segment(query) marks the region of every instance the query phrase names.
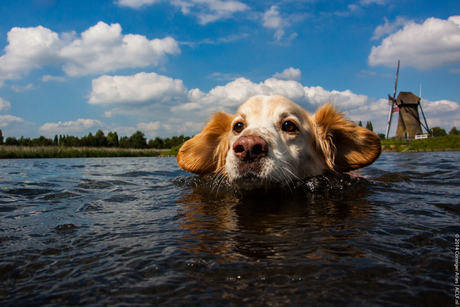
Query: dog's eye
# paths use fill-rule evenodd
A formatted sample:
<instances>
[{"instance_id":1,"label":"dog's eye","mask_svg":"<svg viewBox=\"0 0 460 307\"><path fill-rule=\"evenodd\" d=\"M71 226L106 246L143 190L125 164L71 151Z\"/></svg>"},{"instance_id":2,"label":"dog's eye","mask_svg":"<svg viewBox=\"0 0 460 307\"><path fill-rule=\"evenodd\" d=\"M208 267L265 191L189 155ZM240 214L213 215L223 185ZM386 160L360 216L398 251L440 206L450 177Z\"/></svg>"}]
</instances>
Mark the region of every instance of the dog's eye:
<instances>
[{"instance_id":1,"label":"dog's eye","mask_svg":"<svg viewBox=\"0 0 460 307\"><path fill-rule=\"evenodd\" d=\"M286 132L294 132L298 130L297 126L291 121L285 121L282 125L282 130Z\"/></svg>"},{"instance_id":2,"label":"dog's eye","mask_svg":"<svg viewBox=\"0 0 460 307\"><path fill-rule=\"evenodd\" d=\"M242 131L244 128L244 124L242 122L238 122L234 125L233 130L237 133L243 132Z\"/></svg>"}]
</instances>

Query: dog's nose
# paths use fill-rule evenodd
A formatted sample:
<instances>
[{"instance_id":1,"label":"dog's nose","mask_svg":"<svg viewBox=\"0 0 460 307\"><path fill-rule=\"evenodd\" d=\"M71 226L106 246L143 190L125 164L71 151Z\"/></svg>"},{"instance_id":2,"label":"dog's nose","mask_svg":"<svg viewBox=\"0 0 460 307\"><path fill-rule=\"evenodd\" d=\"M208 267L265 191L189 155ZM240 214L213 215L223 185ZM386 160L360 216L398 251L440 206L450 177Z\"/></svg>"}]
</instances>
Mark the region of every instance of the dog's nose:
<instances>
[{"instance_id":1,"label":"dog's nose","mask_svg":"<svg viewBox=\"0 0 460 307\"><path fill-rule=\"evenodd\" d=\"M265 140L258 136L249 135L247 136L243 136L238 139L233 145L233 149L235 153L241 161L249 162L253 162L258 161L262 158L266 156L268 152L268 146Z\"/></svg>"}]
</instances>

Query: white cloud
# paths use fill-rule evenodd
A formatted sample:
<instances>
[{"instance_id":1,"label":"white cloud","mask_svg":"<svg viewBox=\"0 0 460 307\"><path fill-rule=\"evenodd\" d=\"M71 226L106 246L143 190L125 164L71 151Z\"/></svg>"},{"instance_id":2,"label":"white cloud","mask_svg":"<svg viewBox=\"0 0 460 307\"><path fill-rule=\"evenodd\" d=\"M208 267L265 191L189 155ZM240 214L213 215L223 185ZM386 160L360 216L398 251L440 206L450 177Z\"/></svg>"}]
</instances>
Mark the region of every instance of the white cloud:
<instances>
[{"instance_id":1,"label":"white cloud","mask_svg":"<svg viewBox=\"0 0 460 307\"><path fill-rule=\"evenodd\" d=\"M354 121L372 121L375 131L381 133L385 132L389 108L386 99L378 99L354 93L350 90L339 91L335 90L328 90L320 86L305 86L295 80L283 80L275 78L271 78L259 83L240 77L221 86L217 86L206 92L196 89L187 90L181 81L155 74L148 74L143 73L132 76L118 77L106 76L93 80L93 90L89 99L94 97L96 102L104 105L116 107L106 113L106 117L118 114L139 116L152 118L152 122L140 122L136 127L150 136L165 134L180 134L193 135L200 131L213 111L220 110L234 113L239 105L249 98L255 95L283 95L294 101L312 113L320 106L330 101L346 114L347 118ZM460 117L460 106L455 102L444 100L432 102L423 100L423 107L426 115L431 121L444 120L445 126L454 125L456 118ZM101 82L100 88L95 82L97 79Z\"/></svg>"},{"instance_id":2,"label":"white cloud","mask_svg":"<svg viewBox=\"0 0 460 307\"><path fill-rule=\"evenodd\" d=\"M365 6L373 4L384 5L388 3L390 1L388 0L360 0L359 2L360 4Z\"/></svg>"},{"instance_id":3,"label":"white cloud","mask_svg":"<svg viewBox=\"0 0 460 307\"><path fill-rule=\"evenodd\" d=\"M286 69L281 73L277 73L273 75L274 78L287 79L291 80L300 79L301 77L301 71L300 69L296 69L292 67Z\"/></svg>"},{"instance_id":4,"label":"white cloud","mask_svg":"<svg viewBox=\"0 0 460 307\"><path fill-rule=\"evenodd\" d=\"M0 86L4 80L19 79L33 70L46 66L61 66L64 72L71 76L85 75L95 73L102 73L124 68L156 66L169 54L176 54L180 53L177 41L170 37L159 39L148 40L145 36L131 34L123 35L120 24L114 24L108 25L102 21L82 33L80 38L77 38L75 33L65 33L60 36L56 33L41 26L33 28L13 28L8 33L8 44L5 48L5 54L0 57ZM44 79L53 80L48 77Z\"/></svg>"},{"instance_id":5,"label":"white cloud","mask_svg":"<svg viewBox=\"0 0 460 307\"><path fill-rule=\"evenodd\" d=\"M412 66L421 69L428 69L456 63L460 63L460 16L454 16L446 20L434 18L429 18L422 24L418 24L411 22L407 23L402 30L400 30L384 39L379 47L372 47L368 60L371 66L381 65L394 66L398 59L406 66Z\"/></svg>"},{"instance_id":6,"label":"white cloud","mask_svg":"<svg viewBox=\"0 0 460 307\"><path fill-rule=\"evenodd\" d=\"M422 99L422 107L425 113L426 112L432 114L441 114L446 113L455 112L460 110L460 107L458 103L452 101L446 100L442 100L431 102L424 99Z\"/></svg>"},{"instance_id":7,"label":"white cloud","mask_svg":"<svg viewBox=\"0 0 460 307\"><path fill-rule=\"evenodd\" d=\"M91 119L78 119L77 121L73 121L53 123L47 123L39 127L39 131L47 135L55 135L56 133L65 134L80 134L89 132L93 132L97 129L103 129L107 125L99 120Z\"/></svg>"},{"instance_id":8,"label":"white cloud","mask_svg":"<svg viewBox=\"0 0 460 307\"><path fill-rule=\"evenodd\" d=\"M137 9L145 5L150 5L159 2L159 0L118 0L114 2L120 6L123 6L132 8Z\"/></svg>"},{"instance_id":9,"label":"white cloud","mask_svg":"<svg viewBox=\"0 0 460 307\"><path fill-rule=\"evenodd\" d=\"M157 121L155 122L145 123L141 123L137 124L137 129L143 132L154 132L160 129L161 129L162 125L161 122Z\"/></svg>"},{"instance_id":10,"label":"white cloud","mask_svg":"<svg viewBox=\"0 0 460 307\"><path fill-rule=\"evenodd\" d=\"M5 48L5 55L0 57L0 86L4 80L15 79L20 79L23 74L27 74L30 70L53 64L56 60L56 56L57 52L61 46L58 35L50 30L40 26L33 28L13 28L8 32L7 37L8 44Z\"/></svg>"},{"instance_id":11,"label":"white cloud","mask_svg":"<svg viewBox=\"0 0 460 307\"><path fill-rule=\"evenodd\" d=\"M243 12L249 10L249 7L245 4L241 2L233 0L221 1L223 0L169 0L171 5L181 8L181 12L186 15L191 14L195 15L198 19L200 24L204 25L222 19L231 18L234 13ZM114 2L120 6L131 7L129 8L138 9L144 6L161 2L158 0L117 0Z\"/></svg>"},{"instance_id":12,"label":"white cloud","mask_svg":"<svg viewBox=\"0 0 460 307\"><path fill-rule=\"evenodd\" d=\"M65 81L65 78L63 77L57 76L46 75L42 76L42 78L40 78L41 81L46 82L50 81L63 82Z\"/></svg>"},{"instance_id":13,"label":"white cloud","mask_svg":"<svg viewBox=\"0 0 460 307\"><path fill-rule=\"evenodd\" d=\"M30 128L34 123L29 122L21 118L15 116L9 115L0 115L0 128L2 131L4 138L11 136L19 137L21 135L30 135Z\"/></svg>"},{"instance_id":14,"label":"white cloud","mask_svg":"<svg viewBox=\"0 0 460 307\"><path fill-rule=\"evenodd\" d=\"M8 111L11 107L11 105L9 101L7 101L3 100L0 96L0 112Z\"/></svg>"},{"instance_id":15,"label":"white cloud","mask_svg":"<svg viewBox=\"0 0 460 307\"><path fill-rule=\"evenodd\" d=\"M264 12L261 18L262 20L262 25L266 28L275 30L274 39L279 44L286 33L286 28L290 27L295 23L302 21L310 15L305 13L301 14L299 13L287 15L285 13L283 16L280 14L279 7L274 5ZM293 39L297 37L297 33L293 32L290 36L285 39L286 43L290 43Z\"/></svg>"},{"instance_id":16,"label":"white cloud","mask_svg":"<svg viewBox=\"0 0 460 307\"><path fill-rule=\"evenodd\" d=\"M25 122L24 119L15 116L7 115L0 115L0 127L7 127L7 126L12 124L15 123L23 124Z\"/></svg>"},{"instance_id":17,"label":"white cloud","mask_svg":"<svg viewBox=\"0 0 460 307\"><path fill-rule=\"evenodd\" d=\"M239 78L222 86L218 86L212 89L208 94L201 93L194 98L190 98L190 102L181 104L173 108L172 111L176 112L187 112L194 111L201 112L205 110L227 109L233 112L242 102L255 95L282 95L296 102L313 111L318 106L331 101L339 107L357 107L366 103L370 100L367 96L355 94L348 90L342 92L338 91L329 91L319 86L315 87L307 87L296 81L290 80L282 80L270 78L260 83L254 83L247 79L243 78Z\"/></svg>"},{"instance_id":18,"label":"white cloud","mask_svg":"<svg viewBox=\"0 0 460 307\"><path fill-rule=\"evenodd\" d=\"M109 76L105 75L93 80L92 81L92 92L90 93L88 103L93 104L101 104L105 105L122 104L128 105L133 104L139 104L174 103L179 100L183 99L187 97L187 90L183 84L182 80L175 79L153 73L139 73L132 76Z\"/></svg>"},{"instance_id":19,"label":"white cloud","mask_svg":"<svg viewBox=\"0 0 460 307\"><path fill-rule=\"evenodd\" d=\"M25 86L21 85L11 85L11 89L16 92L19 93L19 92L23 92L39 88L37 87L32 83L29 83L29 84Z\"/></svg>"},{"instance_id":20,"label":"white cloud","mask_svg":"<svg viewBox=\"0 0 460 307\"><path fill-rule=\"evenodd\" d=\"M220 19L224 19L231 18L234 13L241 12L248 10L249 8L247 5L238 1L231 1L209 0L194 0L188 3L198 6L199 11L197 15L200 24L206 24ZM191 5L187 8L190 10Z\"/></svg>"},{"instance_id":21,"label":"white cloud","mask_svg":"<svg viewBox=\"0 0 460 307\"><path fill-rule=\"evenodd\" d=\"M412 23L414 23L412 21L408 21L406 18L402 17L397 17L395 21L393 22L389 22L387 18L384 18L385 21L384 25L381 25L377 27L374 31L374 36L370 39L375 40L379 39L383 36L390 34L394 32L401 27L407 24Z\"/></svg>"},{"instance_id":22,"label":"white cloud","mask_svg":"<svg viewBox=\"0 0 460 307\"><path fill-rule=\"evenodd\" d=\"M269 10L268 10L264 13L262 18L264 27L276 30L274 37L277 42L279 42L284 35L285 33L284 28L288 27L291 25L289 21L288 20L281 17L280 15L278 6L273 5Z\"/></svg>"},{"instance_id":23,"label":"white cloud","mask_svg":"<svg viewBox=\"0 0 460 307\"><path fill-rule=\"evenodd\" d=\"M180 52L177 41L169 37L162 39L158 39L148 40L145 36L129 34L125 35L120 34L122 30L120 24L114 24L110 25L100 22L81 34L81 39L76 39L60 50L59 54L62 58L67 60L62 69L70 76L84 75L92 73L106 72L128 67L132 68L139 67L146 67L152 65L158 65L160 60L167 54L176 54Z\"/></svg>"}]
</instances>

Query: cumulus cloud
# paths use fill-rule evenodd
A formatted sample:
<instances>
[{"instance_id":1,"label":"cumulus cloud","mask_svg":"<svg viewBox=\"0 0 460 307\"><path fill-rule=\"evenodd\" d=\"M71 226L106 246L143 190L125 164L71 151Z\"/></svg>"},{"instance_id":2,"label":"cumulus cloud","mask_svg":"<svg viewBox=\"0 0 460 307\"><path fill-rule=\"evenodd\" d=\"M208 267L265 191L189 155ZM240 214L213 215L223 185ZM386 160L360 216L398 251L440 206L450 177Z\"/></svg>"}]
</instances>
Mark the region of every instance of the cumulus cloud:
<instances>
[{"instance_id":1,"label":"cumulus cloud","mask_svg":"<svg viewBox=\"0 0 460 307\"><path fill-rule=\"evenodd\" d=\"M346 113L346 117L353 121L372 121L374 127L377 132L385 132L389 108L387 98L377 99L355 93L350 90L339 91L326 89L320 86L305 86L295 80L284 80L276 78L269 78L262 82L257 83L241 77L231 81L224 85L214 87L208 92L204 92L197 88L189 90L183 85L182 81L155 74L140 73L133 76L106 76L93 80L93 91L90 96L88 103L96 103L116 107L106 113L107 118L118 114L149 117L152 121L142 121L136 127L150 136L162 134L181 134L192 135L198 133L205 123L209 115L214 111L226 111L231 113L235 112L239 105L249 98L255 95L283 95L297 103L312 113L321 105L331 102ZM444 120L445 125L453 125L460 112L458 103L446 100L432 102L423 100L423 106L426 116L433 122Z\"/></svg>"},{"instance_id":2,"label":"cumulus cloud","mask_svg":"<svg viewBox=\"0 0 460 307\"><path fill-rule=\"evenodd\" d=\"M291 80L300 79L301 77L301 71L300 69L296 69L292 67L286 69L281 73L277 73L273 75L274 78L287 79Z\"/></svg>"},{"instance_id":3,"label":"cumulus cloud","mask_svg":"<svg viewBox=\"0 0 460 307\"><path fill-rule=\"evenodd\" d=\"M81 34L81 39L76 39L64 47L59 51L59 55L66 60L63 69L70 76L84 75L92 73L106 72L128 67L132 68L139 67L146 67L152 65L158 65L159 61L167 54L176 54L180 52L177 41L170 37L159 39L148 40L145 36L129 34L125 35L121 35L122 27L118 24L109 25L102 22L98 23Z\"/></svg>"},{"instance_id":4,"label":"cumulus cloud","mask_svg":"<svg viewBox=\"0 0 460 307\"><path fill-rule=\"evenodd\" d=\"M10 109L11 105L9 101L7 101L3 100L0 96L0 112L8 111Z\"/></svg>"},{"instance_id":5,"label":"cumulus cloud","mask_svg":"<svg viewBox=\"0 0 460 307\"><path fill-rule=\"evenodd\" d=\"M96 129L103 129L107 125L99 120L91 119L78 119L77 121L73 121L53 123L47 123L39 127L39 131L47 135L54 135L57 131L62 134L83 133L92 132Z\"/></svg>"},{"instance_id":6,"label":"cumulus cloud","mask_svg":"<svg viewBox=\"0 0 460 307\"><path fill-rule=\"evenodd\" d=\"M66 75L75 76L108 72L123 68L130 68L156 66L169 54L176 54L180 53L177 41L170 37L149 40L144 36L132 34L123 35L121 26L117 24L108 25L102 21L82 33L80 38L74 33L65 33L61 35L41 26L30 28L13 28L8 33L8 44L5 48L5 54L0 57L0 86L4 80L19 79L34 69L52 65L61 66ZM44 78L48 80L54 79Z\"/></svg>"},{"instance_id":7,"label":"cumulus cloud","mask_svg":"<svg viewBox=\"0 0 460 307\"><path fill-rule=\"evenodd\" d=\"M56 58L56 54L61 46L58 35L50 30L40 26L33 28L21 28L15 27L10 30L7 35L8 44L5 48L5 55L0 57L0 82L10 79L20 79L23 74L28 72L32 69L40 68L40 67L53 64Z\"/></svg>"},{"instance_id":8,"label":"cumulus cloud","mask_svg":"<svg viewBox=\"0 0 460 307\"><path fill-rule=\"evenodd\" d=\"M422 24L411 22L406 23L402 29L390 35L384 39L378 47L373 46L367 62L372 66L381 65L394 66L398 59L406 66L412 66L421 69L428 69L456 63L460 63L460 16L453 16L445 20L434 18L429 18Z\"/></svg>"},{"instance_id":9,"label":"cumulus cloud","mask_svg":"<svg viewBox=\"0 0 460 307\"><path fill-rule=\"evenodd\" d=\"M159 102L166 103L173 103L187 96L187 90L183 84L182 80L174 79L154 73L146 73L142 72L132 76L109 76L105 75L93 80L92 81L92 90L89 96L88 103L93 104L113 105L122 104L126 105L148 103L154 104Z\"/></svg>"},{"instance_id":10,"label":"cumulus cloud","mask_svg":"<svg viewBox=\"0 0 460 307\"><path fill-rule=\"evenodd\" d=\"M433 102L422 99L422 105L424 112L425 112L436 115L446 113L455 112L460 110L460 107L458 103L452 101L446 100L433 101Z\"/></svg>"},{"instance_id":11,"label":"cumulus cloud","mask_svg":"<svg viewBox=\"0 0 460 307\"><path fill-rule=\"evenodd\" d=\"M204 110L211 111L209 110L225 109L231 111L235 111L240 104L249 98L255 95L282 95L302 105L311 111L315 110L317 106L324 104L331 101L338 106L345 107L356 107L365 104L369 99L367 96L355 94L348 90L342 92L333 90L329 91L319 86L313 87L307 87L296 81L292 80L282 80L271 78L259 83L255 83L245 78L239 78L222 86L218 86L210 90L209 93L204 93L196 89L189 92L189 101L173 107L171 110L176 113L194 111L198 113ZM190 94L193 91L193 95Z\"/></svg>"}]
</instances>

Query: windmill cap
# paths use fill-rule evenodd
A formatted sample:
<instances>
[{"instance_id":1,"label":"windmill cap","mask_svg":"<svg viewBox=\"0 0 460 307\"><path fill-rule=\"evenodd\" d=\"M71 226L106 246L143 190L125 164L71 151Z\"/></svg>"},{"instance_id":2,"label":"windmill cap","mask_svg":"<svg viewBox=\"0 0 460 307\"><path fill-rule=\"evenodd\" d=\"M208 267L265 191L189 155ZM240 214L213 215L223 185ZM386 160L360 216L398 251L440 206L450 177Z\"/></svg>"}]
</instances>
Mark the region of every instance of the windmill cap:
<instances>
[{"instance_id":1,"label":"windmill cap","mask_svg":"<svg viewBox=\"0 0 460 307\"><path fill-rule=\"evenodd\" d=\"M411 92L400 92L396 100L396 102L398 106L403 105L418 105L420 101L420 97L417 96Z\"/></svg>"}]
</instances>

